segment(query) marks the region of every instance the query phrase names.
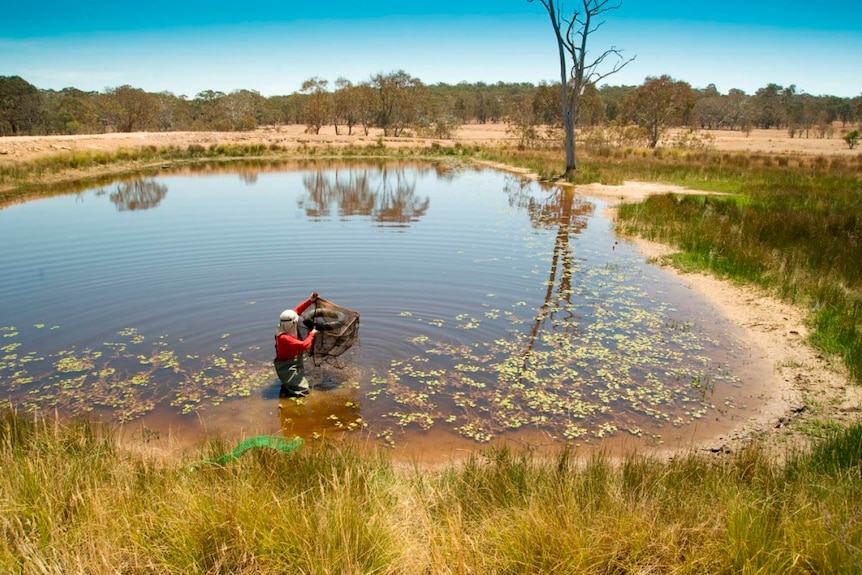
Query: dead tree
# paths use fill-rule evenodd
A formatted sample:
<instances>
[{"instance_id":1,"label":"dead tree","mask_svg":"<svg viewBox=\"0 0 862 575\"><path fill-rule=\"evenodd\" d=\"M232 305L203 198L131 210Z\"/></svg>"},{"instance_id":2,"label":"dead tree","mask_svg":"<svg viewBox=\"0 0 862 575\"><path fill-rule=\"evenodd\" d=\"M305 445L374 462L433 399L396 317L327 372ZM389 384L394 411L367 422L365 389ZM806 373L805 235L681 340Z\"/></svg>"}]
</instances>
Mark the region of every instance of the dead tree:
<instances>
[{"instance_id":1,"label":"dead tree","mask_svg":"<svg viewBox=\"0 0 862 575\"><path fill-rule=\"evenodd\" d=\"M599 0L579 0L580 7L574 10L570 18L566 17L562 0L538 0L548 12L556 38L559 52L561 87L561 104L566 147L566 175L577 170L575 150L575 128L577 121L579 99L587 84L596 84L604 78L619 71L635 58L623 59L621 50L612 47L588 62L587 48L589 36L600 28L604 22L595 20L606 13L621 7L623 1ZM609 71L601 71L603 64L611 55L617 59ZM531 3L535 0L526 0Z\"/></svg>"}]
</instances>

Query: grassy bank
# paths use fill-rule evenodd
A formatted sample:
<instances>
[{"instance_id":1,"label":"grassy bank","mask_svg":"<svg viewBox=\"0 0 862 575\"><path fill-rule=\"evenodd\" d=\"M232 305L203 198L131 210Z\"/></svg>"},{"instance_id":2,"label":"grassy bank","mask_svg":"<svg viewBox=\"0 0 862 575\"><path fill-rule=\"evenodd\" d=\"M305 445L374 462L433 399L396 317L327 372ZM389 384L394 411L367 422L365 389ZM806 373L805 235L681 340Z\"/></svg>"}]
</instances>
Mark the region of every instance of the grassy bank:
<instances>
[{"instance_id":1,"label":"grassy bank","mask_svg":"<svg viewBox=\"0 0 862 575\"><path fill-rule=\"evenodd\" d=\"M809 309L813 344L827 354L840 354L855 380L862 383L862 157L782 156L670 150L607 150L585 155L575 181L617 184L627 180L663 182L726 195L654 196L641 203L620 206L618 228L625 234L636 235L678 247L681 252L673 258L676 266L689 270L707 270L719 276L764 287L786 300ZM491 159L529 168L549 178L560 168L559 151L512 151L496 152Z\"/></svg>"},{"instance_id":2,"label":"grassy bank","mask_svg":"<svg viewBox=\"0 0 862 575\"><path fill-rule=\"evenodd\" d=\"M0 540L0 571L12 573L705 573L850 573L862 570L862 426L836 432L809 453L794 455L780 465L753 448L721 462L690 454L669 462L634 456L618 463L597 455L584 462L565 449L546 461L506 450L485 451L461 465L433 472L397 469L389 460L325 446L307 446L291 454L259 449L223 465L199 464L204 458L228 449L217 444L177 461L158 464L115 447L112 436L83 423L36 421L7 412L0 417L0 501L3 536Z\"/></svg>"}]
</instances>

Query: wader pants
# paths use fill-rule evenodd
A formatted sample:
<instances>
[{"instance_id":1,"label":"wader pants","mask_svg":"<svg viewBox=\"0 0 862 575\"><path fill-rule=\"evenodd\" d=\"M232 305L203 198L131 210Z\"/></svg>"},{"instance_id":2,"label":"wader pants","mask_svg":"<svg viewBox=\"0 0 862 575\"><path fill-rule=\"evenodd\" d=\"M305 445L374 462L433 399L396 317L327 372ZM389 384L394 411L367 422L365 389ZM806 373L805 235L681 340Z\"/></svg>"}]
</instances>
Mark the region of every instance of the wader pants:
<instances>
[{"instance_id":1,"label":"wader pants","mask_svg":"<svg viewBox=\"0 0 862 575\"><path fill-rule=\"evenodd\" d=\"M309 384L304 374L303 353L297 357L291 360L283 360L285 361L274 360L274 364L276 372L282 384L282 394L288 397L303 397L308 395L309 391Z\"/></svg>"}]
</instances>

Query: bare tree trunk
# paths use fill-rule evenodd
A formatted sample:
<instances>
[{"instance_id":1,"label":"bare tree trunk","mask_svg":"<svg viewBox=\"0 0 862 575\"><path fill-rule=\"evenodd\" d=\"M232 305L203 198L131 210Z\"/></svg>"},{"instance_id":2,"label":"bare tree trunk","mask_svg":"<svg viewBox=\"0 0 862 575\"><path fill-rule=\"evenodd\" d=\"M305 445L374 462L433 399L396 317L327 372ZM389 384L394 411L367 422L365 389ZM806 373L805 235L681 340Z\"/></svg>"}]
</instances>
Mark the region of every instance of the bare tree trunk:
<instances>
[{"instance_id":1,"label":"bare tree trunk","mask_svg":"<svg viewBox=\"0 0 862 575\"><path fill-rule=\"evenodd\" d=\"M553 0L543 0L543 4L548 12L555 32L558 47L560 71L561 103L562 122L565 135L565 142L566 164L565 175L577 170L575 155L575 136L576 102L577 94L571 102L569 96L569 72L567 68L566 44L561 32L561 24Z\"/></svg>"},{"instance_id":2,"label":"bare tree trunk","mask_svg":"<svg viewBox=\"0 0 862 575\"><path fill-rule=\"evenodd\" d=\"M565 134L566 175L577 170L575 130L577 124L579 99L587 83L596 83L603 78L618 71L635 58L618 61L609 72L601 73L597 69L609 55L621 57L620 51L614 48L605 51L590 62L586 62L587 50L587 41L590 33L602 25L593 21L593 17L619 8L623 0L580 0L582 10L576 9L568 20L563 16L561 3L554 0L539 0L549 15L558 45L561 87L561 99L562 121Z\"/></svg>"}]
</instances>

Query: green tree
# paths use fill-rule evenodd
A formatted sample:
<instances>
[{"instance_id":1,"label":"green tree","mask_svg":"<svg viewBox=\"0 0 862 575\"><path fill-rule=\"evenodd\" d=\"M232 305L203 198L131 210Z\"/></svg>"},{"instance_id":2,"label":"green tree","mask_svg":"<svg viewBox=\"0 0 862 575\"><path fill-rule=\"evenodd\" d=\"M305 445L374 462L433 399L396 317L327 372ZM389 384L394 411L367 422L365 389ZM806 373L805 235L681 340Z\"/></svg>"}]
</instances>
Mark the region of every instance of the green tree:
<instances>
[{"instance_id":1,"label":"green tree","mask_svg":"<svg viewBox=\"0 0 862 575\"><path fill-rule=\"evenodd\" d=\"M580 126L595 126L600 124L606 119L606 109L596 85L591 83L586 85L580 98L578 124Z\"/></svg>"},{"instance_id":2,"label":"green tree","mask_svg":"<svg viewBox=\"0 0 862 575\"><path fill-rule=\"evenodd\" d=\"M161 131L182 130L190 129L191 125L191 104L185 96L175 96L173 93L165 91L154 95L159 105L155 120L157 128Z\"/></svg>"},{"instance_id":3,"label":"green tree","mask_svg":"<svg viewBox=\"0 0 862 575\"><path fill-rule=\"evenodd\" d=\"M307 96L303 108L303 117L309 133L318 134L322 126L330 121L333 115L333 109L332 96L328 90L328 80L313 77L304 81L300 91Z\"/></svg>"},{"instance_id":4,"label":"green tree","mask_svg":"<svg viewBox=\"0 0 862 575\"><path fill-rule=\"evenodd\" d=\"M43 125L47 133L56 134L70 134L95 133L102 130L103 126L99 119L99 113L96 101L100 94L94 92L86 92L73 88L64 88L63 90L57 91L50 90L43 92L45 100Z\"/></svg>"},{"instance_id":5,"label":"green tree","mask_svg":"<svg viewBox=\"0 0 862 575\"><path fill-rule=\"evenodd\" d=\"M224 99L223 108L232 130L239 131L248 131L256 129L263 119L265 107L265 98L256 91L248 90L237 90L227 95Z\"/></svg>"},{"instance_id":6,"label":"green tree","mask_svg":"<svg viewBox=\"0 0 862 575\"><path fill-rule=\"evenodd\" d=\"M348 130L348 135L352 135L354 127L361 123L362 113L361 109L362 101L358 89L350 81L340 76L336 81L336 90L333 95L334 111L333 115L336 133L338 135L338 127L339 123L346 125Z\"/></svg>"},{"instance_id":7,"label":"green tree","mask_svg":"<svg viewBox=\"0 0 862 575\"><path fill-rule=\"evenodd\" d=\"M617 72L635 58L623 59L620 50L613 47L600 53L597 57L587 61L589 36L604 23L596 19L610 11L620 8L622 4L621 0L614 2L607 0L580 0L581 8L574 10L570 19L565 16L562 0L539 0L549 15L558 46L560 78L562 123L565 134L566 162L565 174L576 170L575 133L579 110L578 105L585 88L590 83L597 84L604 78ZM610 70L602 72L602 68L609 56L617 59Z\"/></svg>"},{"instance_id":8,"label":"green tree","mask_svg":"<svg viewBox=\"0 0 862 575\"><path fill-rule=\"evenodd\" d=\"M532 100L533 116L534 121L538 124L553 125L559 126L561 119L560 114L559 91L559 87L550 85L542 81L534 91Z\"/></svg>"},{"instance_id":9,"label":"green tree","mask_svg":"<svg viewBox=\"0 0 862 575\"><path fill-rule=\"evenodd\" d=\"M738 128L747 132L753 121L752 117L751 104L752 98L743 91L738 89L730 89L727 95L727 113L726 120L730 129L736 129Z\"/></svg>"},{"instance_id":10,"label":"green tree","mask_svg":"<svg viewBox=\"0 0 862 575\"><path fill-rule=\"evenodd\" d=\"M682 81L676 81L666 74L660 77L648 77L642 86L630 97L625 106L626 116L645 129L649 133L648 147L655 148L663 135L669 127L681 124L695 105L694 94L689 84Z\"/></svg>"},{"instance_id":11,"label":"green tree","mask_svg":"<svg viewBox=\"0 0 862 575\"><path fill-rule=\"evenodd\" d=\"M771 83L766 86L757 90L754 95L753 99L754 109L754 119L755 125L761 128L768 129L773 127L780 126L783 117L781 94L784 87Z\"/></svg>"},{"instance_id":12,"label":"green tree","mask_svg":"<svg viewBox=\"0 0 862 575\"><path fill-rule=\"evenodd\" d=\"M387 74L378 73L371 78L370 86L375 90L375 125L383 129L385 136L399 136L411 125L417 124L427 102L427 91L425 85L417 78L411 76L401 69Z\"/></svg>"},{"instance_id":13,"label":"green tree","mask_svg":"<svg viewBox=\"0 0 862 575\"><path fill-rule=\"evenodd\" d=\"M371 128L375 125L375 121L377 116L377 109L376 105L377 99L377 92L369 82L363 82L353 88L353 95L357 105L359 122L363 129L364 136L368 136Z\"/></svg>"},{"instance_id":14,"label":"green tree","mask_svg":"<svg viewBox=\"0 0 862 575\"><path fill-rule=\"evenodd\" d=\"M224 109L225 105L224 101L227 95L222 92L210 90L205 90L197 94L191 103L192 117L192 129L197 130L228 130L232 128L227 121Z\"/></svg>"},{"instance_id":15,"label":"green tree","mask_svg":"<svg viewBox=\"0 0 862 575\"><path fill-rule=\"evenodd\" d=\"M275 123L290 124L297 124L301 122L301 111L300 98L298 94L294 93L289 95L279 95L268 98L267 105L269 111L268 115L272 117Z\"/></svg>"},{"instance_id":16,"label":"green tree","mask_svg":"<svg viewBox=\"0 0 862 575\"><path fill-rule=\"evenodd\" d=\"M119 87L107 90L102 100L102 108L104 116L108 124L113 126L118 132L127 132L148 130L154 128L159 111L159 103L156 96L138 88L134 88L128 85L124 85Z\"/></svg>"},{"instance_id":17,"label":"green tree","mask_svg":"<svg viewBox=\"0 0 862 575\"><path fill-rule=\"evenodd\" d=\"M41 92L34 86L19 76L0 76L0 135L15 135L32 133L39 127L44 102L44 98Z\"/></svg>"}]
</instances>

